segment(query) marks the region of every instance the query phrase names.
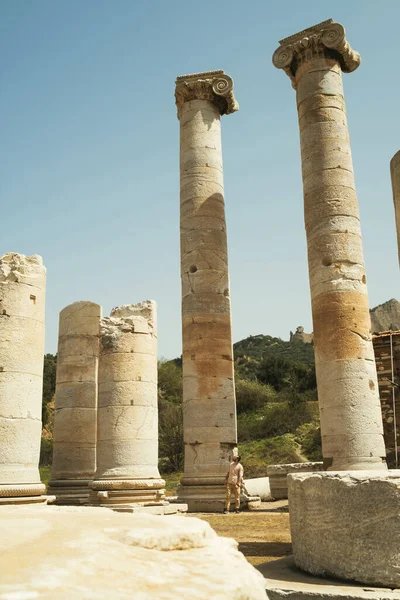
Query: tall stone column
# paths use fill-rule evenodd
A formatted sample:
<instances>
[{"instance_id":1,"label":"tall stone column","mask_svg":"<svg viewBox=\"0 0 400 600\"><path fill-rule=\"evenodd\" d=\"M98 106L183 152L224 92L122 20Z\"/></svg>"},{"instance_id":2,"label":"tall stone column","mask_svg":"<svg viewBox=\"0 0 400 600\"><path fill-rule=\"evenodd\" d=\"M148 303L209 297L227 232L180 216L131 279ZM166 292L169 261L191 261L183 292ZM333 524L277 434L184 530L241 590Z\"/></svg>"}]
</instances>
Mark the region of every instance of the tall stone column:
<instances>
[{"instance_id":1,"label":"tall stone column","mask_svg":"<svg viewBox=\"0 0 400 600\"><path fill-rule=\"evenodd\" d=\"M68 306L60 312L54 422L52 478L50 482L49 492L55 495L57 504L87 504L89 495L89 482L93 480L96 467L97 392L97 384L99 345L99 333L101 314L101 306L91 302L79 301Z\"/></svg>"},{"instance_id":2,"label":"tall stone column","mask_svg":"<svg viewBox=\"0 0 400 600\"><path fill-rule=\"evenodd\" d=\"M184 473L178 493L179 498L188 504L189 511L211 511L222 509L225 494L224 480L233 451L237 443L236 406L235 398L231 320L223 178L220 116L238 111L238 105L233 94L233 80L221 70L178 77L176 81L176 101L180 123L180 207L181 255L183 354L183 402L185 457L184 462Z\"/></svg>"},{"instance_id":3,"label":"tall stone column","mask_svg":"<svg viewBox=\"0 0 400 600\"><path fill-rule=\"evenodd\" d=\"M44 496L45 486L41 482L38 468L42 425L41 418L43 377L45 297L46 271L41 257L37 255L27 257L16 253L7 253L0 257L0 505L5 504L46 503L48 498Z\"/></svg>"},{"instance_id":4,"label":"tall stone column","mask_svg":"<svg viewBox=\"0 0 400 600\"><path fill-rule=\"evenodd\" d=\"M369 307L358 208L342 84L342 71L351 72L360 65L360 55L351 49L346 39L344 26L329 20L282 40L273 57L274 66L285 70L296 91L300 133L305 218L313 321L317 381L321 423L322 445L325 468L331 470L385 469L385 448L375 363L370 326Z\"/></svg>"},{"instance_id":5,"label":"tall stone column","mask_svg":"<svg viewBox=\"0 0 400 600\"><path fill-rule=\"evenodd\" d=\"M160 477L158 466L158 419L157 396L157 338L156 305L154 301L145 301L135 305L127 305L113 309L109 318L102 318L100 325L100 344L97 445L97 472L91 485L90 502L94 504L120 508L134 504L145 505L163 504L165 482Z\"/></svg>"},{"instance_id":6,"label":"tall stone column","mask_svg":"<svg viewBox=\"0 0 400 600\"><path fill-rule=\"evenodd\" d=\"M398 249L399 265L400 263L400 151L398 151L393 157L390 164L391 176L393 193L393 197L395 213L396 227L397 235Z\"/></svg>"}]
</instances>

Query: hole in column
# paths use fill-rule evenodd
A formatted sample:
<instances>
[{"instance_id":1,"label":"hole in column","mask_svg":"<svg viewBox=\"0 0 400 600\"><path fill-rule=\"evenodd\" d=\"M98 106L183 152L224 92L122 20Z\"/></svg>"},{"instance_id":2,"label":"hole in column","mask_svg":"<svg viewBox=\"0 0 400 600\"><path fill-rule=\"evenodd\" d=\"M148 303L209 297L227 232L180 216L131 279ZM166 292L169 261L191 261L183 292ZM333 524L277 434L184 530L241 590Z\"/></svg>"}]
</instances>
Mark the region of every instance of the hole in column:
<instances>
[{"instance_id":1,"label":"hole in column","mask_svg":"<svg viewBox=\"0 0 400 600\"><path fill-rule=\"evenodd\" d=\"M6 309L3 309L2 312L3 315L7 315Z\"/></svg>"},{"instance_id":2,"label":"hole in column","mask_svg":"<svg viewBox=\"0 0 400 600\"><path fill-rule=\"evenodd\" d=\"M197 267L198 266L192 265L189 269L190 273L194 273L198 270Z\"/></svg>"},{"instance_id":3,"label":"hole in column","mask_svg":"<svg viewBox=\"0 0 400 600\"><path fill-rule=\"evenodd\" d=\"M327 256L322 259L322 265L327 267L332 265L332 257L328 256Z\"/></svg>"},{"instance_id":4,"label":"hole in column","mask_svg":"<svg viewBox=\"0 0 400 600\"><path fill-rule=\"evenodd\" d=\"M366 278L365 273L362 277L362 283L366 284Z\"/></svg>"},{"instance_id":5,"label":"hole in column","mask_svg":"<svg viewBox=\"0 0 400 600\"><path fill-rule=\"evenodd\" d=\"M228 297L229 295L229 290L230 289L226 288L223 293L225 297Z\"/></svg>"},{"instance_id":6,"label":"hole in column","mask_svg":"<svg viewBox=\"0 0 400 600\"><path fill-rule=\"evenodd\" d=\"M373 381L371 380L369 380L369 386L370 390L374 390L375 389L375 385Z\"/></svg>"},{"instance_id":7,"label":"hole in column","mask_svg":"<svg viewBox=\"0 0 400 600\"><path fill-rule=\"evenodd\" d=\"M31 294L30 296L30 300L34 301L33 302L33 304L36 304L36 296Z\"/></svg>"}]
</instances>

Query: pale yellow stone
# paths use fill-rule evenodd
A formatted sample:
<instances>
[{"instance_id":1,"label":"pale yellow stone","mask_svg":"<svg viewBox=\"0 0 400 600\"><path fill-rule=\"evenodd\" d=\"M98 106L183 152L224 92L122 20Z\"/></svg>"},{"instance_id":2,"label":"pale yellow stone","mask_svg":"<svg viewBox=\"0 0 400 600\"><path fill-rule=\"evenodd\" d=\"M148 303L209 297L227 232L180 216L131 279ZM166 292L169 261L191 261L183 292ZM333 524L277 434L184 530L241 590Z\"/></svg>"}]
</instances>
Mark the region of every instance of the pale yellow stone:
<instances>
[{"instance_id":1,"label":"pale yellow stone","mask_svg":"<svg viewBox=\"0 0 400 600\"><path fill-rule=\"evenodd\" d=\"M22 599L65 600L103 600L114 598L120 600L174 600L178 597L193 600L266 600L264 578L237 549L237 543L232 539L219 537L206 522L194 518L174 516L159 517L145 514L120 514L102 508L54 507L30 509L23 507L2 507L0 513L0 572L0 600Z\"/></svg>"},{"instance_id":2,"label":"pale yellow stone","mask_svg":"<svg viewBox=\"0 0 400 600\"><path fill-rule=\"evenodd\" d=\"M7 253L0 257L0 449L0 496L3 504L6 497L9 502L22 495L35 501L35 497L44 493L46 487L41 483L38 469L41 431L42 382L43 372L45 297L46 270L39 255L27 256L15 253Z\"/></svg>"}]
</instances>

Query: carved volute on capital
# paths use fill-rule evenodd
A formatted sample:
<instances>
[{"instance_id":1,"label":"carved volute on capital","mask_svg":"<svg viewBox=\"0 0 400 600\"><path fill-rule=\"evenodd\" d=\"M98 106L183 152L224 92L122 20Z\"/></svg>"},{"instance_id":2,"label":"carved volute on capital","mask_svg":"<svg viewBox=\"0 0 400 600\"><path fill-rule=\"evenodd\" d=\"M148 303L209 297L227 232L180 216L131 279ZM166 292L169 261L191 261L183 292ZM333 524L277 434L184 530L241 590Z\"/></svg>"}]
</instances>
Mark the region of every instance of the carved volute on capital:
<instances>
[{"instance_id":1,"label":"carved volute on capital","mask_svg":"<svg viewBox=\"0 0 400 600\"><path fill-rule=\"evenodd\" d=\"M177 110L179 119L183 104L191 100L198 99L208 100L214 103L218 108L221 115L226 114L230 114L239 110L239 106L233 94L233 88L234 84L232 78L226 74L221 70L214 71L185 75L177 77L175 95Z\"/></svg>"},{"instance_id":2,"label":"carved volute on capital","mask_svg":"<svg viewBox=\"0 0 400 600\"><path fill-rule=\"evenodd\" d=\"M295 77L296 71L300 64L315 58L329 58L337 61L343 72L352 72L358 67L361 61L359 53L353 50L346 39L346 35L345 28L340 24L330 19L325 21L284 39L279 42L280 45L274 53L272 61L275 67L283 69L291 79L293 87L295 87Z\"/></svg>"}]
</instances>

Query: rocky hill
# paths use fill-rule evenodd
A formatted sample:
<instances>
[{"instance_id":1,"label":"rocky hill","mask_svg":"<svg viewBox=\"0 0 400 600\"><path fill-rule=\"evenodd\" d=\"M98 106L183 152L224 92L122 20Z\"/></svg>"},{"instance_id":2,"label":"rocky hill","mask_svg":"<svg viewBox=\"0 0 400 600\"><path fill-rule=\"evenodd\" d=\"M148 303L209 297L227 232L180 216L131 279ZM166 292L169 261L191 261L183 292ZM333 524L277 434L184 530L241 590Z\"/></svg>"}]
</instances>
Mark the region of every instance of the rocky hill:
<instances>
[{"instance_id":1,"label":"rocky hill","mask_svg":"<svg viewBox=\"0 0 400 600\"><path fill-rule=\"evenodd\" d=\"M371 320L371 328L373 333L391 330L400 330L400 302L393 298L392 299L370 310Z\"/></svg>"}]
</instances>

